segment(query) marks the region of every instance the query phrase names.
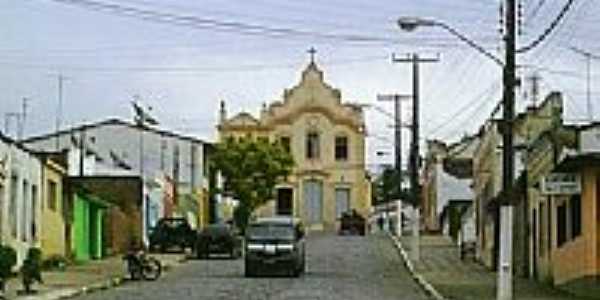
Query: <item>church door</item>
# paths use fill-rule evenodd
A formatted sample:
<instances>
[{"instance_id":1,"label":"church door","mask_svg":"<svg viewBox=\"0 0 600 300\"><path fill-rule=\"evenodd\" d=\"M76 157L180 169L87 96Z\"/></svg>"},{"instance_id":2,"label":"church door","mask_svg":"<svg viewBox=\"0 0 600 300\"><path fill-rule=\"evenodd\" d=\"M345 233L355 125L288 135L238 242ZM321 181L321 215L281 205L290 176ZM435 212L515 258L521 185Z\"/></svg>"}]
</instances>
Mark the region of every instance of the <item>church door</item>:
<instances>
[{"instance_id":1,"label":"church door","mask_svg":"<svg viewBox=\"0 0 600 300\"><path fill-rule=\"evenodd\" d=\"M322 224L322 213L323 191L322 182L315 180L308 180L304 182L304 200L306 221L307 225L316 224Z\"/></svg>"},{"instance_id":2,"label":"church door","mask_svg":"<svg viewBox=\"0 0 600 300\"><path fill-rule=\"evenodd\" d=\"M335 190L336 206L336 218L340 218L344 212L346 212L350 210L350 189L348 188L338 188Z\"/></svg>"}]
</instances>

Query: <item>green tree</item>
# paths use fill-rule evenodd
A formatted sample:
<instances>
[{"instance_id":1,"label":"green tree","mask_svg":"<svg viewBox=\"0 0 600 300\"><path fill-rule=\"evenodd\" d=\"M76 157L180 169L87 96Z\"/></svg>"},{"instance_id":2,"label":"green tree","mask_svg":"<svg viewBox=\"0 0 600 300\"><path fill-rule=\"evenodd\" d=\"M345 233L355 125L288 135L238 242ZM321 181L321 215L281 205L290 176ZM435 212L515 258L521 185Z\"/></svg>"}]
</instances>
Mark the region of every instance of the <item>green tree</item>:
<instances>
[{"instance_id":1,"label":"green tree","mask_svg":"<svg viewBox=\"0 0 600 300\"><path fill-rule=\"evenodd\" d=\"M290 174L294 164L293 156L278 143L271 143L265 140L256 140L245 138L240 140L228 139L216 145L212 160L215 168L220 171L225 179L225 191L240 202L234 213L235 220L243 233L252 214L258 207L273 199L275 185Z\"/></svg>"},{"instance_id":2,"label":"green tree","mask_svg":"<svg viewBox=\"0 0 600 300\"><path fill-rule=\"evenodd\" d=\"M5 284L8 279L12 274L12 268L16 265L17 261L17 254L15 250L11 247L6 245L0 245L0 291L2 295L0 295L1 300L4 293L5 289Z\"/></svg>"},{"instance_id":3,"label":"green tree","mask_svg":"<svg viewBox=\"0 0 600 300\"><path fill-rule=\"evenodd\" d=\"M42 253L40 249L32 247L28 249L27 256L23 263L21 268L22 284L24 289L22 291L23 294L32 294L36 292L36 291L32 289L32 285L36 282L43 283L41 271L41 263Z\"/></svg>"},{"instance_id":4,"label":"green tree","mask_svg":"<svg viewBox=\"0 0 600 300\"><path fill-rule=\"evenodd\" d=\"M390 167L386 167L381 174L376 180L374 189L377 203L385 203L399 198L403 195L400 184L400 177L396 169Z\"/></svg>"}]
</instances>

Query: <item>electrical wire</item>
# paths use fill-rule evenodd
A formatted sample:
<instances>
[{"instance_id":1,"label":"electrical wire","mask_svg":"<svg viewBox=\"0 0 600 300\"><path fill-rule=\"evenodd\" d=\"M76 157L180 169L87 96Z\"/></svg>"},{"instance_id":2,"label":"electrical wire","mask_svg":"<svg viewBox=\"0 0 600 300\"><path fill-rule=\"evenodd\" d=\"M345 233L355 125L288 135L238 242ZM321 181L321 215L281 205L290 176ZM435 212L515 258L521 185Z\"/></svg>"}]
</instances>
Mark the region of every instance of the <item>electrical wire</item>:
<instances>
[{"instance_id":1,"label":"electrical wire","mask_svg":"<svg viewBox=\"0 0 600 300\"><path fill-rule=\"evenodd\" d=\"M568 0L561 10L556 18L551 22L550 26L545 29L538 37L529 44L516 50L517 53L524 53L534 48L544 41L554 30L564 17L574 2L574 0Z\"/></svg>"},{"instance_id":2,"label":"electrical wire","mask_svg":"<svg viewBox=\"0 0 600 300\"><path fill-rule=\"evenodd\" d=\"M427 131L425 135L430 136L457 120L458 117L465 113L469 111L469 108L472 108L474 104L482 100L482 97L487 94L492 92L493 90L498 88L500 80L496 80L491 84L482 92L478 94L472 99L459 108L457 111L441 122L432 129ZM485 98L484 101L488 101Z\"/></svg>"},{"instance_id":3,"label":"electrical wire","mask_svg":"<svg viewBox=\"0 0 600 300\"><path fill-rule=\"evenodd\" d=\"M64 71L85 72L118 72L161 73L210 73L233 72L238 72L257 71L273 69L290 69L297 68L297 64L290 63L286 64L274 64L270 65L264 64L247 65L227 67L138 67L112 67L90 66L55 66L39 64L24 64L0 61L0 65L9 66L20 68L39 69L59 69ZM348 64L378 61L384 61L390 58L388 56L379 55L368 56L330 61L325 64L333 66Z\"/></svg>"},{"instance_id":4,"label":"electrical wire","mask_svg":"<svg viewBox=\"0 0 600 300\"><path fill-rule=\"evenodd\" d=\"M49 0L51 1L64 4L77 6L92 10L115 14L121 16L131 17L144 20L175 25L192 27L198 29L215 29L247 35L257 35L275 38L282 37L289 38L290 36L318 38L322 39L349 42L372 43L390 43L398 42L398 40L384 37L350 34L325 33L282 27L272 27L235 21L225 21L209 18L204 18L191 15L181 15L140 8L136 7L92 0Z\"/></svg>"}]
</instances>

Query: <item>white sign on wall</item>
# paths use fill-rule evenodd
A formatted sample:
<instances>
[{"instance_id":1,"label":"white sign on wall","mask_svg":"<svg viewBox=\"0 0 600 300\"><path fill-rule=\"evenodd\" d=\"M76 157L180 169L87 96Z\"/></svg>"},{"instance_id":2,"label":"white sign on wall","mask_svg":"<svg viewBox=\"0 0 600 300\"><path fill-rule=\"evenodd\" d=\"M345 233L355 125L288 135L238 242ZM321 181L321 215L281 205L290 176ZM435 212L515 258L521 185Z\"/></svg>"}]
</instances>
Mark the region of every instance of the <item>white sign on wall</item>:
<instances>
[{"instance_id":1,"label":"white sign on wall","mask_svg":"<svg viewBox=\"0 0 600 300\"><path fill-rule=\"evenodd\" d=\"M579 174L569 173L550 173L542 179L541 184L542 193L546 195L558 195L573 194L577 194L581 193L581 182Z\"/></svg>"},{"instance_id":2,"label":"white sign on wall","mask_svg":"<svg viewBox=\"0 0 600 300\"><path fill-rule=\"evenodd\" d=\"M580 151L583 153L600 152L600 127L592 127L585 130L580 133Z\"/></svg>"}]
</instances>

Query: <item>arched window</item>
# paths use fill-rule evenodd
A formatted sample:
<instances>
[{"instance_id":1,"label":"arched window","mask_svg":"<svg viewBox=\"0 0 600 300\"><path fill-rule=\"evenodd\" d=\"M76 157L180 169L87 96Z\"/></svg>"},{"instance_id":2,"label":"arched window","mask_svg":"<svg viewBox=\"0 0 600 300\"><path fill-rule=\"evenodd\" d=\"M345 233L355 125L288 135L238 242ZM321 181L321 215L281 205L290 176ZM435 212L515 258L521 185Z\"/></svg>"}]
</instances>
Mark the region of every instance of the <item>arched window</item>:
<instances>
[{"instance_id":1,"label":"arched window","mask_svg":"<svg viewBox=\"0 0 600 300\"><path fill-rule=\"evenodd\" d=\"M309 132L306 137L306 158L309 159L318 159L320 156L320 137L318 133L316 132Z\"/></svg>"}]
</instances>

